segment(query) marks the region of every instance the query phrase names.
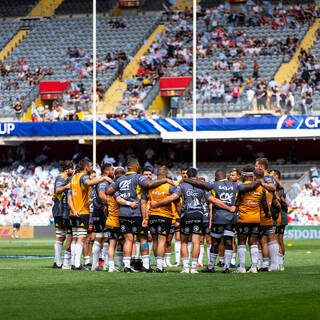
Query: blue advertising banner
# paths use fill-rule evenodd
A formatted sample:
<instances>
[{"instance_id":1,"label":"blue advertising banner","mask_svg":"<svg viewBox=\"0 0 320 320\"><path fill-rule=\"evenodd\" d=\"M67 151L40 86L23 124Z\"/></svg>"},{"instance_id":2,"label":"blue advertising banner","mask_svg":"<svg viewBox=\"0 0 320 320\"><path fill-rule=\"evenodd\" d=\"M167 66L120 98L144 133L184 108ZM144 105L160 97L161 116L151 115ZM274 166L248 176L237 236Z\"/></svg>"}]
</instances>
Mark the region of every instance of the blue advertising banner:
<instances>
[{"instance_id":1,"label":"blue advertising banner","mask_svg":"<svg viewBox=\"0 0 320 320\"><path fill-rule=\"evenodd\" d=\"M197 132L241 132L246 131L248 132L257 131L269 133L272 131L281 132L288 134L289 131L300 132L304 132L308 131L320 129L320 116L263 116L259 117L217 118L197 118ZM104 135L108 136L117 135L161 134L172 133L192 133L193 125L192 119L155 119L153 120L124 120L102 121L97 121L97 135ZM55 136L92 135L92 121L75 121L63 122L12 122L0 123L0 136L4 137L11 136L16 136L20 137L27 136Z\"/></svg>"}]
</instances>

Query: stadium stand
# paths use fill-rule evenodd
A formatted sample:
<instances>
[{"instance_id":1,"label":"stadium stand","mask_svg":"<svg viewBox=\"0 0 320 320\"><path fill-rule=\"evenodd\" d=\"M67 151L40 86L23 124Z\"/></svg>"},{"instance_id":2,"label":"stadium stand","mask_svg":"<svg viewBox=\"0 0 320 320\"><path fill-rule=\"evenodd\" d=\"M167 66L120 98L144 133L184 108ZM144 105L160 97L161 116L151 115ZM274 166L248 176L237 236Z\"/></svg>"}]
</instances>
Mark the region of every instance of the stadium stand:
<instances>
[{"instance_id":1,"label":"stadium stand","mask_svg":"<svg viewBox=\"0 0 320 320\"><path fill-rule=\"evenodd\" d=\"M65 0L64 0L60 6L55 10L55 14L58 15L62 15L69 14L67 15L83 14L87 14L92 12L92 2L90 1ZM102 13L108 13L114 7L117 2L116 0L107 0L109 1L102 0L98 0L96 1L97 7L97 12Z\"/></svg>"},{"instance_id":2,"label":"stadium stand","mask_svg":"<svg viewBox=\"0 0 320 320\"><path fill-rule=\"evenodd\" d=\"M4 109L3 116L13 116L12 104L16 102L13 97L17 98L26 97L37 85L39 80L65 80L76 79L82 82L84 90L91 93L92 75L91 61L92 51L92 18L80 18L76 19L53 19L49 21L33 21L23 24L31 29L31 33L6 61L5 65L15 65L20 59L24 60L33 76L39 68L43 71L36 75L35 82L18 80L15 72L11 72L1 81L2 87L7 88L3 92L3 105L8 107ZM156 26L159 18L154 16L145 17L128 17L123 19L126 27L117 29L105 28L110 21L118 21L118 19L97 19L97 53L99 62L97 81L103 84L102 95L106 87L112 83L116 76L117 70L116 66L112 68L107 66L108 59L118 55L121 51L125 53L126 59L135 54L145 39ZM8 84L9 80L16 83L13 92ZM68 55L68 48L74 51L80 50L80 53ZM46 71L52 67L51 73ZM62 105L68 109L69 105Z\"/></svg>"},{"instance_id":3,"label":"stadium stand","mask_svg":"<svg viewBox=\"0 0 320 320\"><path fill-rule=\"evenodd\" d=\"M241 12L237 14L231 14L222 6L212 9L202 10L198 17L197 72L197 87L202 89L197 95L198 105L203 114L231 113L238 114L242 111L252 109L255 102L260 109L260 101L255 101L255 95L259 96L264 90L267 97L264 108L274 111L284 112L286 97L280 107L280 87L284 83L279 83L277 88L271 81L275 78L277 70L284 62L288 62L298 48L299 44L308 30L317 13L307 9L303 10L303 19L297 14L298 10L287 8L282 8L283 13L275 7L268 8L271 12L262 12L263 7L244 8L247 12ZM181 101L180 115L185 116L192 112L192 105L188 104L189 97L185 96ZM286 12L289 14L288 18L281 18ZM257 19L255 12L261 12L261 15ZM295 102L291 99L287 104Z\"/></svg>"},{"instance_id":4,"label":"stadium stand","mask_svg":"<svg viewBox=\"0 0 320 320\"><path fill-rule=\"evenodd\" d=\"M26 16L39 1L37 0L2 0L0 4L0 17L6 18L11 17L21 17Z\"/></svg>"}]
</instances>

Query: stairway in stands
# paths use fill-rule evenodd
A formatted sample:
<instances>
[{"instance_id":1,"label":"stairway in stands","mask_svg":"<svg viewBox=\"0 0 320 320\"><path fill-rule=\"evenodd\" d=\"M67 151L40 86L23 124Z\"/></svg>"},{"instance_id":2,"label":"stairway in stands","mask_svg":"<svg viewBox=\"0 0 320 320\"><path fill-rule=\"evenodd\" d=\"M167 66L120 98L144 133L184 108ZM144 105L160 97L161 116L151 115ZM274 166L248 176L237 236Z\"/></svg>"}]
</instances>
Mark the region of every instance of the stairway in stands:
<instances>
[{"instance_id":1,"label":"stairway in stands","mask_svg":"<svg viewBox=\"0 0 320 320\"><path fill-rule=\"evenodd\" d=\"M50 17L54 15L55 11L60 5L63 1L64 0L40 0L39 2L28 15L30 17L41 17L39 16L46 17Z\"/></svg>"},{"instance_id":2,"label":"stairway in stands","mask_svg":"<svg viewBox=\"0 0 320 320\"><path fill-rule=\"evenodd\" d=\"M275 76L275 81L280 85L285 81L289 82L294 74L298 72L299 58L298 58L300 54L300 50L303 49L308 52L308 51L313 45L316 40L317 36L317 32L319 27L320 21L320 19L316 19L312 26L311 26L301 42L300 45L291 59L288 63L283 63L279 69Z\"/></svg>"},{"instance_id":3,"label":"stairway in stands","mask_svg":"<svg viewBox=\"0 0 320 320\"><path fill-rule=\"evenodd\" d=\"M164 32L165 28L163 25L159 25L153 32L149 37L145 43L139 50L136 54L133 59L126 67L123 73L122 82L118 79L114 81L105 94L104 100L99 103L97 109L98 113L102 113L104 114L109 113L113 113L120 104L121 99L124 91L126 90L127 86L125 82L129 79L136 75L139 67L139 62L141 58L150 47L153 42L157 40L157 34Z\"/></svg>"}]
</instances>

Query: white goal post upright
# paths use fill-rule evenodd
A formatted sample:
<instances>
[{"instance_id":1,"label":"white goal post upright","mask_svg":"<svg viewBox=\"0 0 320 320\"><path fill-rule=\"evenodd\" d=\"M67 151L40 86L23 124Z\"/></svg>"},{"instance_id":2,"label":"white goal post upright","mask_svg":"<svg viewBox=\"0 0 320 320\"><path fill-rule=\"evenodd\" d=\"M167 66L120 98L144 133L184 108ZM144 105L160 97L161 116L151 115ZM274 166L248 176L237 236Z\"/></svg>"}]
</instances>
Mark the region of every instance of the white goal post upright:
<instances>
[{"instance_id":1,"label":"white goal post upright","mask_svg":"<svg viewBox=\"0 0 320 320\"><path fill-rule=\"evenodd\" d=\"M193 65L192 74L193 88L192 92L193 98L193 136L192 155L193 153L192 160L192 165L195 169L197 166L197 151L196 128L197 109L196 100L196 57L197 35L197 11L196 13L197 1L193 0Z\"/></svg>"},{"instance_id":2,"label":"white goal post upright","mask_svg":"<svg viewBox=\"0 0 320 320\"><path fill-rule=\"evenodd\" d=\"M96 0L93 0L93 94L92 92L93 100L93 151L93 158L92 156L93 164L93 169L96 169L96 117L97 106L96 95Z\"/></svg>"}]
</instances>

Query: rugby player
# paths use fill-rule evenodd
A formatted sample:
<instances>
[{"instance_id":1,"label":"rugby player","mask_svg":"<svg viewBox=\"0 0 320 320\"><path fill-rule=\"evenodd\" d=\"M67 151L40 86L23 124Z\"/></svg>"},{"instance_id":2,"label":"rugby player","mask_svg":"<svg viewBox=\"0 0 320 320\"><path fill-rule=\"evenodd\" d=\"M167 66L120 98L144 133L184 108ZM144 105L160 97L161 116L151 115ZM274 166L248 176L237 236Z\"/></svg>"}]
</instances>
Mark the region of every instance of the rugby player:
<instances>
[{"instance_id":1,"label":"rugby player","mask_svg":"<svg viewBox=\"0 0 320 320\"><path fill-rule=\"evenodd\" d=\"M96 185L92 186L90 193L90 217L92 217L93 228L93 232L95 236L95 240L93 246L93 257L92 270L99 270L99 259L101 250L104 246L104 243L107 239L106 226L106 222L105 205L107 202L107 197L106 193L109 186L109 181L104 180ZM101 172L102 176L110 177L111 181L114 177L114 170L113 165L108 163L104 163L101 167Z\"/></svg>"},{"instance_id":2,"label":"rugby player","mask_svg":"<svg viewBox=\"0 0 320 320\"><path fill-rule=\"evenodd\" d=\"M280 271L284 271L284 262L285 248L283 239L286 226L288 223L288 206L286 200L286 195L284 189L280 189L279 192L280 199L281 205L281 213L277 221L276 235L279 246L279 263ZM272 174L276 181L280 184L281 175L279 170L273 170Z\"/></svg>"},{"instance_id":3,"label":"rugby player","mask_svg":"<svg viewBox=\"0 0 320 320\"><path fill-rule=\"evenodd\" d=\"M175 238L174 251L175 249L175 262L172 267L177 267L180 265L181 255L181 243L180 226L180 222L179 213L176 219L176 223L172 226L172 230L174 230ZM188 178L187 174L188 168L187 166L183 166L180 170L181 177L182 179L176 184L178 185L182 182L184 178ZM192 248L192 244L191 240L189 240L190 244L188 244L188 251L191 252Z\"/></svg>"},{"instance_id":4,"label":"rugby player","mask_svg":"<svg viewBox=\"0 0 320 320\"><path fill-rule=\"evenodd\" d=\"M158 180L149 180L142 175L137 173L140 167L138 159L132 158L127 162L128 171L125 175L121 177L113 184L108 188L108 194L111 195L118 191L120 197L129 203L130 202L138 202L138 208L132 208L127 205L120 204L119 215L120 230L124 235L125 240L124 245L124 256L123 260L124 264L124 272L135 272L134 268L130 267L130 262L133 244L133 237L135 234L139 236L141 247L142 260L143 264L142 271L147 272L153 272L154 270L150 268L149 253L147 234L147 222L145 212L141 212L141 204L140 200L143 189L147 189L154 188L166 183L174 184L169 178Z\"/></svg>"},{"instance_id":5,"label":"rugby player","mask_svg":"<svg viewBox=\"0 0 320 320\"><path fill-rule=\"evenodd\" d=\"M70 215L71 219L72 227L73 238L75 239L74 252L74 265L72 269L77 270L88 270L87 268L81 265L81 256L84 242L86 238L89 221L89 199L90 187L95 185L109 178L105 176L98 178L90 179L89 175L92 170L91 161L84 159L79 162L78 166L79 172L72 177L71 182L71 188L69 193L68 191L68 203L70 210Z\"/></svg>"},{"instance_id":6,"label":"rugby player","mask_svg":"<svg viewBox=\"0 0 320 320\"><path fill-rule=\"evenodd\" d=\"M235 182L240 183L241 181L241 170L238 168L232 168L229 173L229 180ZM233 253L230 266L232 268L236 268L236 260L237 248L236 239L235 241L236 236L234 236L232 246L233 244ZM222 244L223 244L222 240L221 243ZM220 262L220 257L219 260ZM220 250L220 246L219 249ZM220 251L218 252L220 253Z\"/></svg>"},{"instance_id":7,"label":"rugby player","mask_svg":"<svg viewBox=\"0 0 320 320\"><path fill-rule=\"evenodd\" d=\"M183 265L183 269L180 273L198 273L197 268L197 263L200 251L200 237L203 233L203 227L202 223L203 213L203 200L206 196L205 190L193 186L189 181L198 181L198 174L196 168L189 168L187 172L188 178L188 182L183 182L175 189L174 193L163 200L157 202L155 201L151 201L151 207L154 208L160 207L182 198L181 219L181 239L182 243L181 248L181 254ZM209 194L207 200L224 209L233 212L236 210L235 206L231 207L228 206L221 201ZM191 236L193 246L192 255L192 259L191 272L189 266L188 242L191 234Z\"/></svg>"},{"instance_id":8,"label":"rugby player","mask_svg":"<svg viewBox=\"0 0 320 320\"><path fill-rule=\"evenodd\" d=\"M238 239L238 250L239 266L236 271L238 273L246 273L245 263L246 255L246 242L248 242L250 248L251 262L251 267L248 272L257 273L258 255L259 255L258 246L258 241L260 221L261 209L264 211L266 217L270 216L265 190L262 186L258 186L255 190L242 194L237 201L238 207L238 223L236 228ZM244 167L242 173L243 183L247 184L257 180L263 179L264 173L262 169L256 168L250 164Z\"/></svg>"},{"instance_id":9,"label":"rugby player","mask_svg":"<svg viewBox=\"0 0 320 320\"><path fill-rule=\"evenodd\" d=\"M219 245L223 237L225 248L225 261L223 273L230 273L229 266L230 265L233 252L232 243L235 229L235 225L237 222L237 216L235 212L236 208L235 206L237 197L239 192L247 192L253 190L262 183L260 181L252 182L251 184L239 185L238 183L227 180L227 176L225 170L220 169L215 172L215 181L209 183L197 180L188 179L184 179L184 181L191 184L196 187L204 189L210 190L213 196L212 198L220 201L228 208L233 208L230 210L219 205L214 208L211 219L212 223L211 228L212 245L211 247L210 260L208 268L203 270L203 272L215 272L214 267L218 254Z\"/></svg>"},{"instance_id":10,"label":"rugby player","mask_svg":"<svg viewBox=\"0 0 320 320\"><path fill-rule=\"evenodd\" d=\"M70 226L68 213L66 217L66 205L67 193L70 188L70 184L68 180L73 173L73 163L70 161L61 161L59 165L62 171L55 179L54 188L54 204L52 210L56 232L56 239L54 248L55 250L55 257L54 261L53 268L61 268L62 266L61 256L63 244L66 238L66 234L67 230L70 234ZM66 246L64 264L66 269L70 262L71 255L70 248L72 239L69 235Z\"/></svg>"},{"instance_id":11,"label":"rugby player","mask_svg":"<svg viewBox=\"0 0 320 320\"><path fill-rule=\"evenodd\" d=\"M93 229L93 221L91 209L90 208L89 221L89 225L87 230L87 234L86 238L84 242L83 251L84 267L88 268L89 269L93 266L90 262L90 258L93 245L95 238L95 233ZM97 175L95 170L91 170L90 175L90 179L95 179ZM89 196L89 209L90 207L90 195ZM92 190L90 188L90 194Z\"/></svg>"},{"instance_id":12,"label":"rugby player","mask_svg":"<svg viewBox=\"0 0 320 320\"><path fill-rule=\"evenodd\" d=\"M117 265L119 268L123 267L123 246L124 238L121 232L119 222L119 205L117 201L121 201L120 197L116 200L113 196L107 194L107 207L108 215L106 223L107 236L109 241L108 252L108 272L117 272L120 270L115 267L114 258L115 251L117 246ZM125 170L119 166L114 172L115 181L116 181L125 174ZM136 208L139 204L135 202L130 203L131 208Z\"/></svg>"},{"instance_id":13,"label":"rugby player","mask_svg":"<svg viewBox=\"0 0 320 320\"><path fill-rule=\"evenodd\" d=\"M150 207L148 210L148 224L150 232L152 236L153 244L154 254L156 258L156 273L163 273L167 271L164 268L164 259L167 242L167 238L170 233L170 229L172 224L172 219L175 215L170 202L168 205L155 208ZM175 191L175 187L169 183L165 183L155 188L149 190L147 194L144 191L141 201L141 208L143 215L146 215L147 205L147 201L160 201L170 195ZM168 169L165 166L158 168L157 177L158 180L167 178L168 174Z\"/></svg>"},{"instance_id":14,"label":"rugby player","mask_svg":"<svg viewBox=\"0 0 320 320\"><path fill-rule=\"evenodd\" d=\"M268 173L268 158L258 158L256 161L256 168L261 168L264 172L264 177L261 181L261 185L265 188L268 204L272 215L273 216L269 218L262 213L259 231L260 244L262 248L262 253L263 257L262 268L259 270L263 272L268 271L277 271L279 267L278 266L278 258L279 246L275 236L276 227L275 227L277 215L280 210L281 210L281 206L277 198L275 193L277 188L282 190L282 186ZM270 269L268 267L270 261Z\"/></svg>"},{"instance_id":15,"label":"rugby player","mask_svg":"<svg viewBox=\"0 0 320 320\"><path fill-rule=\"evenodd\" d=\"M211 214L212 216L212 203L209 203L206 198L203 201L203 213L204 211L203 218L203 222L202 220L203 226L203 234L200 239L200 250L198 262L197 267L203 267L204 247L204 242L206 239L207 247L207 252L208 262L210 258L211 243L210 230L209 224L210 216ZM204 181L206 181L205 178L201 177L200 176L199 180Z\"/></svg>"}]
</instances>

